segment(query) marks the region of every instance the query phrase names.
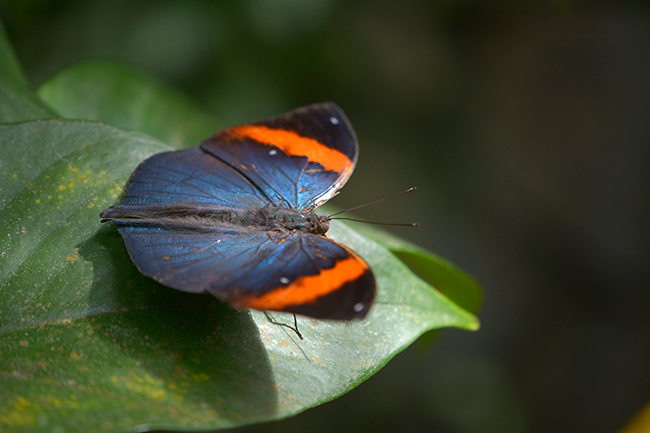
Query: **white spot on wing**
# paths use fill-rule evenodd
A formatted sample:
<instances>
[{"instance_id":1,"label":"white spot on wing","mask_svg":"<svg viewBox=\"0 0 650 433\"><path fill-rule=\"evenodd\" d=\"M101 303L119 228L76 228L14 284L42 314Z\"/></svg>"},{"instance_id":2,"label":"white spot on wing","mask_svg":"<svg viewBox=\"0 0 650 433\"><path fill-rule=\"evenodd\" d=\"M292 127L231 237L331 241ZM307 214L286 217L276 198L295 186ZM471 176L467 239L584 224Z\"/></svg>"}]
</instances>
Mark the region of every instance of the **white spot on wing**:
<instances>
[{"instance_id":1,"label":"white spot on wing","mask_svg":"<svg viewBox=\"0 0 650 433\"><path fill-rule=\"evenodd\" d=\"M269 155L273 156L277 154L277 150L273 149L269 151Z\"/></svg>"},{"instance_id":2,"label":"white spot on wing","mask_svg":"<svg viewBox=\"0 0 650 433\"><path fill-rule=\"evenodd\" d=\"M353 306L353 310L358 313L359 312L361 312L364 308L364 304L362 303L358 303Z\"/></svg>"},{"instance_id":3,"label":"white spot on wing","mask_svg":"<svg viewBox=\"0 0 650 433\"><path fill-rule=\"evenodd\" d=\"M335 117L330 117L330 119L329 119L331 123L335 125L339 124L339 120Z\"/></svg>"},{"instance_id":4,"label":"white spot on wing","mask_svg":"<svg viewBox=\"0 0 650 433\"><path fill-rule=\"evenodd\" d=\"M280 280L281 283L286 285L287 284L289 283L289 279L285 277L281 277Z\"/></svg>"}]
</instances>

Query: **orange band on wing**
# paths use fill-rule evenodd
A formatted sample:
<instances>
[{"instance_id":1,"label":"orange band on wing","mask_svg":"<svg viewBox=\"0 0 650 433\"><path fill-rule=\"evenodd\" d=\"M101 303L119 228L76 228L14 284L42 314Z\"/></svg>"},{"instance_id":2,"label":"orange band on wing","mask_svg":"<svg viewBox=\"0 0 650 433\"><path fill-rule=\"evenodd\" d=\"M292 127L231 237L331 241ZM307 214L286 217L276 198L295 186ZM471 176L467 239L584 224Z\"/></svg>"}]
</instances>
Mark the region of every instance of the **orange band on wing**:
<instances>
[{"instance_id":1,"label":"orange band on wing","mask_svg":"<svg viewBox=\"0 0 650 433\"><path fill-rule=\"evenodd\" d=\"M242 138L248 137L265 144L271 144L277 147L290 156L305 156L311 161L317 162L329 171L341 172L347 167L352 165L352 161L347 156L335 149L330 148L315 140L284 129L272 129L265 126L255 125L244 125L228 129L227 132Z\"/></svg>"},{"instance_id":2,"label":"orange band on wing","mask_svg":"<svg viewBox=\"0 0 650 433\"><path fill-rule=\"evenodd\" d=\"M350 257L336 263L334 267L322 271L318 274L301 277L286 287L280 287L257 298L248 298L244 304L239 306L245 308L251 308L259 310L276 310L291 306L300 305L313 302L318 298L335 291L342 286L362 276L369 269L364 261L356 257Z\"/></svg>"}]
</instances>

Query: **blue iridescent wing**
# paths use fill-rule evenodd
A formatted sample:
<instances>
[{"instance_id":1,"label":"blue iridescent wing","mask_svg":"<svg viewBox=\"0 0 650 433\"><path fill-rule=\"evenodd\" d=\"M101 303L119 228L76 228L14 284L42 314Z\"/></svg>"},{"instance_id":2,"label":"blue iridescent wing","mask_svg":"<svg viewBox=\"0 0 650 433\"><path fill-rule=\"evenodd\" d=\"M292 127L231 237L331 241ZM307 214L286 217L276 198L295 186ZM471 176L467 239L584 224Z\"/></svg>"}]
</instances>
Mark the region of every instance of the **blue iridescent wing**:
<instances>
[{"instance_id":1,"label":"blue iridescent wing","mask_svg":"<svg viewBox=\"0 0 650 433\"><path fill-rule=\"evenodd\" d=\"M325 103L308 106L269 120L228 128L205 140L201 145L203 149L232 166L253 182L278 206L312 210L333 197L349 178L355 166L358 156L358 143L353 129L344 113L335 103Z\"/></svg>"},{"instance_id":2,"label":"blue iridescent wing","mask_svg":"<svg viewBox=\"0 0 650 433\"><path fill-rule=\"evenodd\" d=\"M101 214L102 218L136 217L143 218L152 210L179 207L210 211L240 209L246 207L260 207L270 204L269 199L238 172L223 162L197 147L182 150L157 154L142 162L133 173L125 190L125 195L120 204L107 209Z\"/></svg>"},{"instance_id":3,"label":"blue iridescent wing","mask_svg":"<svg viewBox=\"0 0 650 433\"><path fill-rule=\"evenodd\" d=\"M375 279L367 264L353 251L324 237L300 232L273 232L226 228L214 231L182 230L172 225L158 224L155 230L148 224L139 225L132 222L123 226L116 220L129 252L140 272L169 287L188 292L207 292L219 299L239 308L290 312L318 318L346 320L365 317L375 295Z\"/></svg>"}]
</instances>

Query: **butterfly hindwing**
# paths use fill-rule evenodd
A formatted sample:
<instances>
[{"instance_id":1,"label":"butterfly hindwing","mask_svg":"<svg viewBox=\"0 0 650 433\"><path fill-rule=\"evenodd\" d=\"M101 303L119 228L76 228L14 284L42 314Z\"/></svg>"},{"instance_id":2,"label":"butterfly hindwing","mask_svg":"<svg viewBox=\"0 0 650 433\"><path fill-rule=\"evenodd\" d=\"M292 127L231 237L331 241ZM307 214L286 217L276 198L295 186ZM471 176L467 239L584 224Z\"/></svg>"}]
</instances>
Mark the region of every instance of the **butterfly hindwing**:
<instances>
[{"instance_id":1,"label":"butterfly hindwing","mask_svg":"<svg viewBox=\"0 0 650 433\"><path fill-rule=\"evenodd\" d=\"M201 145L204 150L231 165L262 189L276 205L311 210L333 197L349 178L355 166L358 155L358 142L348 119L336 104L325 103L308 106L269 120L228 128L205 140Z\"/></svg>"},{"instance_id":2,"label":"butterfly hindwing","mask_svg":"<svg viewBox=\"0 0 650 433\"><path fill-rule=\"evenodd\" d=\"M257 275L263 276L267 269L271 271L273 285L269 285L270 291L253 291L234 302L241 308L289 312L319 318L346 320L365 317L375 296L375 279L366 262L349 248L323 237L299 232L295 232L290 234L276 238L274 247L269 248L271 253ZM210 290L217 297L217 292Z\"/></svg>"},{"instance_id":3,"label":"butterfly hindwing","mask_svg":"<svg viewBox=\"0 0 650 433\"><path fill-rule=\"evenodd\" d=\"M226 230L201 233L196 231L179 232L176 228L159 227L154 231L149 227L129 224L119 228L125 240L129 253L140 272L166 285L183 291L199 293L206 292L239 308L291 312L312 317L347 320L365 316L374 298L374 277L367 264L353 251L324 237L298 232L275 233Z\"/></svg>"}]
</instances>

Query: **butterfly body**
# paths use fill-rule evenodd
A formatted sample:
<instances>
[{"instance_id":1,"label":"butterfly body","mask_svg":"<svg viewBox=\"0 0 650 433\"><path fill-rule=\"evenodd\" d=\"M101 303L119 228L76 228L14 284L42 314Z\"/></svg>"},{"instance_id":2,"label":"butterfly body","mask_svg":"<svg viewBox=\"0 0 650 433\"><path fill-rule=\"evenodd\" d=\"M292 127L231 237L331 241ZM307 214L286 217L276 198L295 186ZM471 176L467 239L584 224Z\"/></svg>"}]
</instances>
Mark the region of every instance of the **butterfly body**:
<instances>
[{"instance_id":1,"label":"butterfly body","mask_svg":"<svg viewBox=\"0 0 650 433\"><path fill-rule=\"evenodd\" d=\"M311 211L337 193L352 173L358 153L358 144L345 115L333 104L317 104L262 122L227 129L206 140L198 147L157 154L140 164L129 180L122 202L105 210L100 217L116 223L134 263L142 273L165 285L179 290L198 293L207 292L238 308L292 312L318 318L347 320L365 317L376 294L374 276L365 261L350 249L327 238L329 219Z\"/></svg>"},{"instance_id":2,"label":"butterfly body","mask_svg":"<svg viewBox=\"0 0 650 433\"><path fill-rule=\"evenodd\" d=\"M178 230L191 231L206 233L243 228L253 231L263 231L286 232L294 230L317 235L324 235L329 229L329 219L325 216L296 209L284 208L271 205L263 207L254 207L238 209L201 208L181 204L166 206L138 206L126 207L114 206L102 213L102 217L108 220L113 220L118 218L131 219L130 223L153 228L158 227L174 228Z\"/></svg>"}]
</instances>

